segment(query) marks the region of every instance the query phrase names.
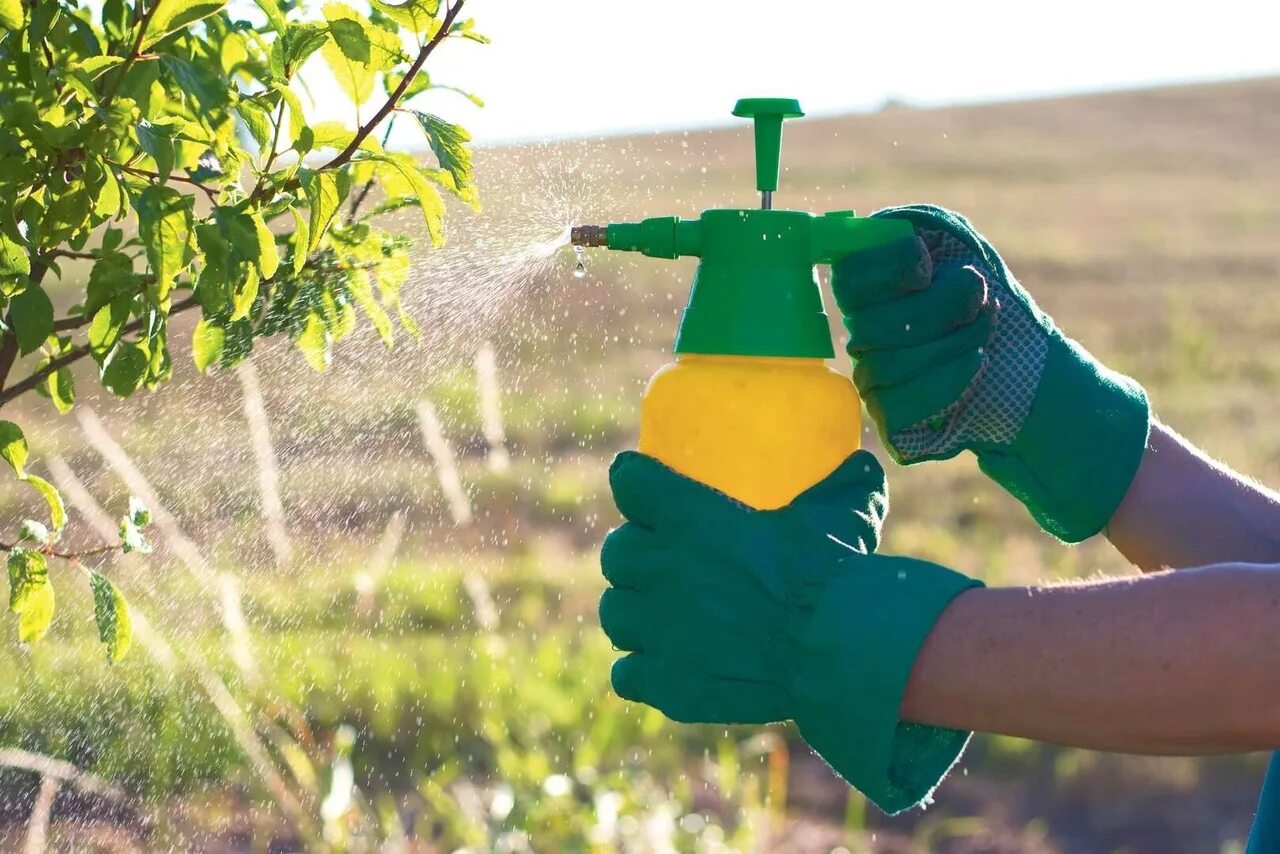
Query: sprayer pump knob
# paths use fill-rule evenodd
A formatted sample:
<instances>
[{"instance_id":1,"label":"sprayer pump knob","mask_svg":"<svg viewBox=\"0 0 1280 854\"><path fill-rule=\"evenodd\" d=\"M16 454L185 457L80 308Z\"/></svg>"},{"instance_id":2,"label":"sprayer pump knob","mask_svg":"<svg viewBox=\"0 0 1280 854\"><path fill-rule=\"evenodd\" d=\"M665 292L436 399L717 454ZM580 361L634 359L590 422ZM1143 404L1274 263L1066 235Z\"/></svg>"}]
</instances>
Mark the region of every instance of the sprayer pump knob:
<instances>
[{"instance_id":1,"label":"sprayer pump knob","mask_svg":"<svg viewBox=\"0 0 1280 854\"><path fill-rule=\"evenodd\" d=\"M763 193L770 194L777 189L780 164L780 153L783 119L804 116L798 100L782 98L746 98L738 101L733 111L734 116L754 119L757 189Z\"/></svg>"}]
</instances>

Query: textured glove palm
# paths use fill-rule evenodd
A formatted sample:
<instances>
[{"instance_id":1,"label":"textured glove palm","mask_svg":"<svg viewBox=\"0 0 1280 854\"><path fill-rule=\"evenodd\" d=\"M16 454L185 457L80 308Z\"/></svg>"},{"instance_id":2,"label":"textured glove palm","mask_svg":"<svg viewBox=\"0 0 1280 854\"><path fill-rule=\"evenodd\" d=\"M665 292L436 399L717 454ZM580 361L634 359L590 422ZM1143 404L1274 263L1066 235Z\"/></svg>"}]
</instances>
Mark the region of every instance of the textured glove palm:
<instances>
[{"instance_id":1,"label":"textured glove palm","mask_svg":"<svg viewBox=\"0 0 1280 854\"><path fill-rule=\"evenodd\" d=\"M903 464L951 457L966 449L976 452L981 469L1020 500L1044 529L1068 542L1078 542L1102 530L1125 494L1145 451L1150 413L1145 392L1135 381L1107 369L1074 341L1064 336L1018 283L994 248L958 213L923 205L883 210L873 216L908 219L916 228L916 237L849 256L835 266L831 283L850 335L848 349L855 362L854 379L890 453Z\"/></svg>"},{"instance_id":2,"label":"textured glove palm","mask_svg":"<svg viewBox=\"0 0 1280 854\"><path fill-rule=\"evenodd\" d=\"M649 457L628 451L617 458L609 474L618 508L629 521L605 538L601 565L611 585L600 601L601 625L617 647L632 652L614 664L613 683L619 696L653 705L678 722L755 723L794 719L803 737L842 776L888 812L897 812L924 800L962 751L969 733L901 722L898 711L914 659L937 617L954 596L978 582L930 563L872 555L888 505L883 471L870 453L855 453L829 477L783 509L759 512L678 474Z\"/></svg>"}]
</instances>

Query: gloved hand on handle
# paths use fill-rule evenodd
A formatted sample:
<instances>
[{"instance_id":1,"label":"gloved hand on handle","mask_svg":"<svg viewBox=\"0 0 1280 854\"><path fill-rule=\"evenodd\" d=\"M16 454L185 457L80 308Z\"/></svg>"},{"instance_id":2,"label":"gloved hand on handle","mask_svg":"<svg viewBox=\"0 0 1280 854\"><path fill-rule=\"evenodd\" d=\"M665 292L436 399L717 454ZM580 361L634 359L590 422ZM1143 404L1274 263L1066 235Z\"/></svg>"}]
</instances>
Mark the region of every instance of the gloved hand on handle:
<instances>
[{"instance_id":1,"label":"gloved hand on handle","mask_svg":"<svg viewBox=\"0 0 1280 854\"><path fill-rule=\"evenodd\" d=\"M1076 342L1064 336L1018 283L994 248L960 215L932 205L883 209L872 216L907 219L916 228L916 237L850 255L833 267L832 287L850 335L848 350L855 362L854 380L890 454L901 464L953 457L963 450L973 450L983 471L1021 501L1043 528L1066 542L1077 542L1103 530L1135 475L1146 447L1150 417L1146 394L1138 383L1103 366Z\"/></svg>"},{"instance_id":2,"label":"gloved hand on handle","mask_svg":"<svg viewBox=\"0 0 1280 854\"><path fill-rule=\"evenodd\" d=\"M888 506L883 470L872 455L861 450L823 481L778 510L756 511L635 451L619 455L609 473L616 504L628 521L607 535L601 565L610 584L600 602L601 625L617 647L631 653L615 663L612 684L621 697L650 704L677 721L758 724L794 718L801 735L839 774L889 813L904 810L926 799L963 750L970 733L901 721L898 711L916 655L938 616L956 595L981 583L928 562L873 555Z\"/></svg>"}]
</instances>

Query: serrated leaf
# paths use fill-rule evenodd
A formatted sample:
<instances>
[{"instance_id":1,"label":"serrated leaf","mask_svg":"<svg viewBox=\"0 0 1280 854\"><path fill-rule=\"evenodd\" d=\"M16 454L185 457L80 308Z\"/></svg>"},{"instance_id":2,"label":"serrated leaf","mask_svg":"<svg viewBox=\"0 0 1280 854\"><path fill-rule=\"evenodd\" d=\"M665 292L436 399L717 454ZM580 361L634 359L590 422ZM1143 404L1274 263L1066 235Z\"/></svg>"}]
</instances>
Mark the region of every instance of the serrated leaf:
<instances>
[{"instance_id":1,"label":"serrated leaf","mask_svg":"<svg viewBox=\"0 0 1280 854\"><path fill-rule=\"evenodd\" d=\"M278 0L255 0L258 6L266 16L272 28L278 32L283 32L287 26L285 17L280 7Z\"/></svg>"},{"instance_id":2,"label":"serrated leaf","mask_svg":"<svg viewBox=\"0 0 1280 854\"><path fill-rule=\"evenodd\" d=\"M325 25L317 23L291 23L283 30L272 45L270 56L270 67L273 74L284 80L290 79L311 54L323 47L329 39L329 30Z\"/></svg>"},{"instance_id":3,"label":"serrated leaf","mask_svg":"<svg viewBox=\"0 0 1280 854\"><path fill-rule=\"evenodd\" d=\"M305 112L300 101L295 93L286 85L273 87L287 104L289 115L290 140L299 153L305 154L310 146L299 144L309 130L306 121Z\"/></svg>"},{"instance_id":4,"label":"serrated leaf","mask_svg":"<svg viewBox=\"0 0 1280 854\"><path fill-rule=\"evenodd\" d=\"M260 149L265 149L270 143L272 136L272 120L266 109L255 100L242 100L236 107L236 111L244 123L247 130Z\"/></svg>"},{"instance_id":5,"label":"serrated leaf","mask_svg":"<svg viewBox=\"0 0 1280 854\"><path fill-rule=\"evenodd\" d=\"M426 71L420 69L408 85L402 95L402 102L432 87L430 76ZM390 96L399 86L406 76L406 72L388 72L383 79L384 90Z\"/></svg>"},{"instance_id":6,"label":"serrated leaf","mask_svg":"<svg viewBox=\"0 0 1280 854\"><path fill-rule=\"evenodd\" d=\"M168 179L172 171L176 155L173 127L166 125L160 125L143 119L134 126L140 148L156 162L156 169L162 181Z\"/></svg>"},{"instance_id":7,"label":"serrated leaf","mask_svg":"<svg viewBox=\"0 0 1280 854\"><path fill-rule=\"evenodd\" d=\"M474 30L475 24L474 19L467 19L459 23L454 24L450 31L451 35L474 41L483 44L487 44L491 43L491 39Z\"/></svg>"},{"instance_id":8,"label":"serrated leaf","mask_svg":"<svg viewBox=\"0 0 1280 854\"><path fill-rule=\"evenodd\" d=\"M151 519L151 513L142 499L135 495L130 495L128 503L128 517L133 524L140 528L144 527L150 523Z\"/></svg>"},{"instance_id":9,"label":"serrated leaf","mask_svg":"<svg viewBox=\"0 0 1280 854\"><path fill-rule=\"evenodd\" d=\"M33 474L27 474L23 479L40 493L45 500L50 512L52 527L55 536L65 526L67 518L64 502L59 492L53 484Z\"/></svg>"},{"instance_id":10,"label":"serrated leaf","mask_svg":"<svg viewBox=\"0 0 1280 854\"><path fill-rule=\"evenodd\" d=\"M141 50L146 51L168 36L220 11L226 4L228 0L158 0L145 34L140 45Z\"/></svg>"},{"instance_id":11,"label":"serrated leaf","mask_svg":"<svg viewBox=\"0 0 1280 854\"><path fill-rule=\"evenodd\" d=\"M379 172L389 197L412 195L418 199L432 245L438 247L444 243L443 222L445 210L443 201L435 187L420 171L418 163L410 156L400 153L369 156L379 163Z\"/></svg>"},{"instance_id":12,"label":"serrated leaf","mask_svg":"<svg viewBox=\"0 0 1280 854\"><path fill-rule=\"evenodd\" d=\"M348 270L347 277L348 288L374 327L386 347L391 348L394 343L392 322L384 307L375 300L371 279L367 271L359 268Z\"/></svg>"},{"instance_id":13,"label":"serrated leaf","mask_svg":"<svg viewBox=\"0 0 1280 854\"><path fill-rule=\"evenodd\" d=\"M28 456L28 444L22 431L17 425L10 421L0 420L0 457L7 461L17 476L21 478L25 476L25 466Z\"/></svg>"},{"instance_id":14,"label":"serrated leaf","mask_svg":"<svg viewBox=\"0 0 1280 854\"><path fill-rule=\"evenodd\" d=\"M260 283L260 277L257 267L250 265L240 267L244 274L241 283L233 292L232 299L232 311L229 319L233 322L245 318L251 309L257 297Z\"/></svg>"},{"instance_id":15,"label":"serrated leaf","mask_svg":"<svg viewBox=\"0 0 1280 854\"><path fill-rule=\"evenodd\" d=\"M21 30L25 24L22 0L0 0L0 28L16 31Z\"/></svg>"},{"instance_id":16,"label":"serrated leaf","mask_svg":"<svg viewBox=\"0 0 1280 854\"><path fill-rule=\"evenodd\" d=\"M440 0L408 0L408 2L396 4L384 2L380 0L372 0L372 5L398 23L416 34L422 34L431 31L435 15L439 12Z\"/></svg>"},{"instance_id":17,"label":"serrated leaf","mask_svg":"<svg viewBox=\"0 0 1280 854\"><path fill-rule=\"evenodd\" d=\"M192 233L192 198L166 186L150 185L140 193L134 205L138 215L139 233L143 240L148 260L156 280L159 298L165 300L178 274L186 266Z\"/></svg>"},{"instance_id":18,"label":"serrated leaf","mask_svg":"<svg viewBox=\"0 0 1280 854\"><path fill-rule=\"evenodd\" d=\"M258 251L257 264L263 280L268 280L274 276L279 266L279 256L274 237L260 214L256 211L251 211L247 214L253 225L258 245Z\"/></svg>"},{"instance_id":19,"label":"serrated leaf","mask_svg":"<svg viewBox=\"0 0 1280 854\"><path fill-rule=\"evenodd\" d=\"M150 544L139 527L129 517L122 517L119 532L121 541L122 553L131 553L148 554L151 550Z\"/></svg>"},{"instance_id":20,"label":"serrated leaf","mask_svg":"<svg viewBox=\"0 0 1280 854\"><path fill-rule=\"evenodd\" d=\"M18 536L19 540L37 542L35 543L44 544L48 542L50 538L49 528L37 520L31 519L26 519L21 523Z\"/></svg>"},{"instance_id":21,"label":"serrated leaf","mask_svg":"<svg viewBox=\"0 0 1280 854\"><path fill-rule=\"evenodd\" d=\"M432 114L414 110L413 114L423 131L442 169L446 170L452 177L455 186L460 193L470 187L473 182L473 169L472 154L467 145L471 140L470 134L461 127Z\"/></svg>"},{"instance_id":22,"label":"serrated leaf","mask_svg":"<svg viewBox=\"0 0 1280 854\"><path fill-rule=\"evenodd\" d=\"M100 640L106 646L108 662L117 663L125 657L131 644L132 634L130 615L127 604L118 589L109 579L97 572L90 572L90 581L94 599L94 613Z\"/></svg>"},{"instance_id":23,"label":"serrated leaf","mask_svg":"<svg viewBox=\"0 0 1280 854\"><path fill-rule=\"evenodd\" d=\"M65 414L73 408L76 394L75 389L74 378L69 368L61 368L50 375L47 382L51 400L61 414Z\"/></svg>"},{"instance_id":24,"label":"serrated leaf","mask_svg":"<svg viewBox=\"0 0 1280 854\"><path fill-rule=\"evenodd\" d=\"M26 355L38 349L53 331L54 313L51 301L47 293L40 286L33 284L28 285L21 293L11 298L9 305L11 322L20 353Z\"/></svg>"},{"instance_id":25,"label":"serrated leaf","mask_svg":"<svg viewBox=\"0 0 1280 854\"><path fill-rule=\"evenodd\" d=\"M301 272L306 265L310 249L309 240L310 228L308 219L301 210L295 207L291 209L295 224L295 229L292 241L292 270L295 275Z\"/></svg>"},{"instance_id":26,"label":"serrated leaf","mask_svg":"<svg viewBox=\"0 0 1280 854\"><path fill-rule=\"evenodd\" d=\"M118 340L132 312L133 298L127 294L114 298L95 313L89 327L87 338L92 352L99 357L105 357Z\"/></svg>"},{"instance_id":27,"label":"serrated leaf","mask_svg":"<svg viewBox=\"0 0 1280 854\"><path fill-rule=\"evenodd\" d=\"M26 247L12 238L0 228L0 276L27 276L30 272L30 259Z\"/></svg>"},{"instance_id":28,"label":"serrated leaf","mask_svg":"<svg viewBox=\"0 0 1280 854\"><path fill-rule=\"evenodd\" d=\"M150 362L148 355L139 345L128 342L120 341L112 352L102 371L101 378L102 384L118 396L127 397L137 390L142 384L146 377Z\"/></svg>"},{"instance_id":29,"label":"serrated leaf","mask_svg":"<svg viewBox=\"0 0 1280 854\"><path fill-rule=\"evenodd\" d=\"M193 358L198 370L204 372L212 365L218 362L222 355L225 339L225 330L220 326L214 324L202 318L197 324L193 333L192 344Z\"/></svg>"},{"instance_id":30,"label":"serrated leaf","mask_svg":"<svg viewBox=\"0 0 1280 854\"><path fill-rule=\"evenodd\" d=\"M346 171L317 170L301 170L300 175L303 192L309 205L309 252L314 251L327 230L334 216L344 201L350 187L350 178Z\"/></svg>"},{"instance_id":31,"label":"serrated leaf","mask_svg":"<svg viewBox=\"0 0 1280 854\"><path fill-rule=\"evenodd\" d=\"M99 74L123 62L124 58L120 56L108 55L96 55L77 61L70 66L70 71L82 74L89 80L96 78Z\"/></svg>"},{"instance_id":32,"label":"serrated leaf","mask_svg":"<svg viewBox=\"0 0 1280 854\"><path fill-rule=\"evenodd\" d=\"M121 214L124 202L119 182L111 168L103 166L103 181L94 204L94 214L103 217L116 217Z\"/></svg>"},{"instance_id":33,"label":"serrated leaf","mask_svg":"<svg viewBox=\"0 0 1280 854\"><path fill-rule=\"evenodd\" d=\"M317 315L313 313L308 315L306 322L300 334L295 340L296 346L300 349L309 365L318 372L324 372L329 365L331 357L331 347L332 337L323 320Z\"/></svg>"},{"instance_id":34,"label":"serrated leaf","mask_svg":"<svg viewBox=\"0 0 1280 854\"><path fill-rule=\"evenodd\" d=\"M336 121L318 123L312 127L313 135L313 149L327 148L343 149L355 138L355 133L344 124Z\"/></svg>"},{"instance_id":35,"label":"serrated leaf","mask_svg":"<svg viewBox=\"0 0 1280 854\"><path fill-rule=\"evenodd\" d=\"M227 103L228 95L225 81L221 76L210 73L207 67L195 64L184 59L166 54L160 57L161 67L177 81L182 91L192 96L202 110L210 111L221 108Z\"/></svg>"},{"instance_id":36,"label":"serrated leaf","mask_svg":"<svg viewBox=\"0 0 1280 854\"><path fill-rule=\"evenodd\" d=\"M322 46L322 53L341 88L355 104L361 104L369 98L378 72L391 69L405 57L397 36L380 27L371 24L366 17L344 3L331 1L322 8L332 39Z\"/></svg>"},{"instance_id":37,"label":"serrated leaf","mask_svg":"<svg viewBox=\"0 0 1280 854\"><path fill-rule=\"evenodd\" d=\"M19 640L28 644L39 640L47 633L55 608L54 592L48 577L47 562L43 553L23 548L15 548L10 551L7 561L10 595L9 610L19 616Z\"/></svg>"}]
</instances>

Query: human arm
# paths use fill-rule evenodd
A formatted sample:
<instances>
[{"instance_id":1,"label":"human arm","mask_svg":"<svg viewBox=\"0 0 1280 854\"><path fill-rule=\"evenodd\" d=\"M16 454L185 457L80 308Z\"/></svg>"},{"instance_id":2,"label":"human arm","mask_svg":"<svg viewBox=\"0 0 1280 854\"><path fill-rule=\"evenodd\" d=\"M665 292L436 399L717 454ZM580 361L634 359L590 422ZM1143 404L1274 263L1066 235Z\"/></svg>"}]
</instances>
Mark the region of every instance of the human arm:
<instances>
[{"instance_id":1,"label":"human arm","mask_svg":"<svg viewBox=\"0 0 1280 854\"><path fill-rule=\"evenodd\" d=\"M1271 563L1280 561L1280 496L1212 459L1169 428L1157 422L1152 427L1142 462L1134 479L1106 529L1107 537L1128 560L1145 570L1173 567L1188 567L1233 561Z\"/></svg>"},{"instance_id":2,"label":"human arm","mask_svg":"<svg viewBox=\"0 0 1280 854\"><path fill-rule=\"evenodd\" d=\"M1012 735L1078 747L1133 753L1193 755L1280 748L1280 566L1227 564L1182 571L1043 588L974 589L961 595L941 614L916 660L900 711L905 719L936 725Z\"/></svg>"}]
</instances>

